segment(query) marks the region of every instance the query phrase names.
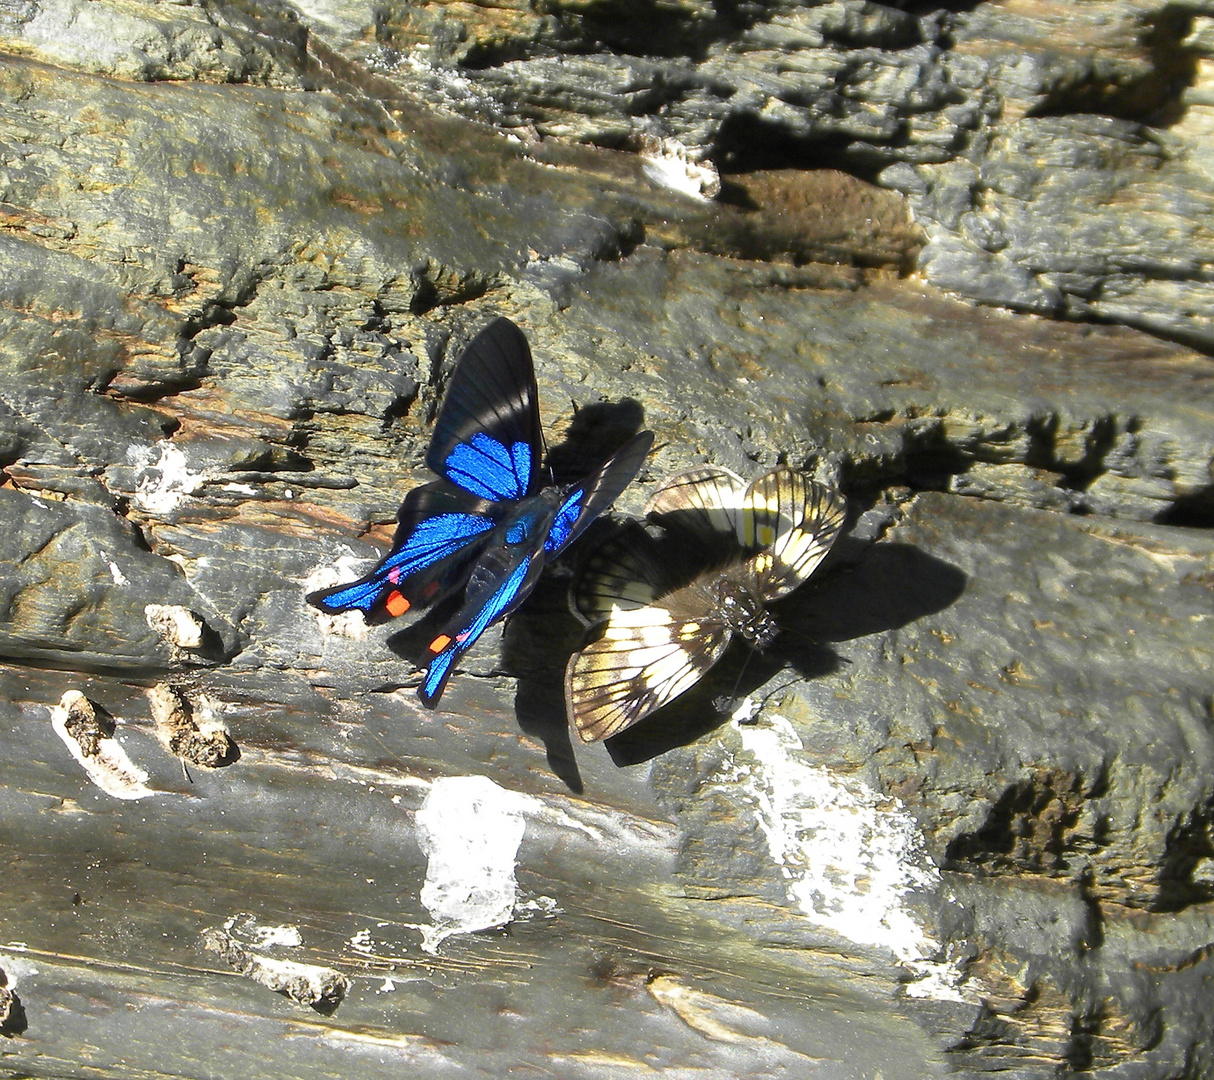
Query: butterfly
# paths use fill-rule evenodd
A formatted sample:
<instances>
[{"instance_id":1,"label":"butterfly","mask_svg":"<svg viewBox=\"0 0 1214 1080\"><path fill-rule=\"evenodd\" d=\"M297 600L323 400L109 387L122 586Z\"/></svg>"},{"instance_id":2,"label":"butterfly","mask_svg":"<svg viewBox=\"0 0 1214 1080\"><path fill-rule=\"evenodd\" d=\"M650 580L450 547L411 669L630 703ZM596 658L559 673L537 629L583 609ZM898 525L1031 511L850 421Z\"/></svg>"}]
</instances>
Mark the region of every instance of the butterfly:
<instances>
[{"instance_id":1,"label":"butterfly","mask_svg":"<svg viewBox=\"0 0 1214 1080\"><path fill-rule=\"evenodd\" d=\"M591 628L589 641L568 661L565 679L567 716L582 742L595 742L624 730L688 690L720 659L735 634L761 650L771 644L779 630L766 606L807 580L831 548L845 520L846 501L840 493L783 466L747 483L728 470L705 465L671 476L646 504L646 516L665 531L660 541L636 521L585 559L571 591L571 607Z\"/></svg>"},{"instance_id":2,"label":"butterfly","mask_svg":"<svg viewBox=\"0 0 1214 1080\"><path fill-rule=\"evenodd\" d=\"M330 615L359 609L370 623L422 609L463 587L463 605L430 644L418 696L426 707L436 707L456 660L492 625L517 608L533 588L542 569L608 507L635 476L652 444L653 432L638 432L597 470L577 484L545 487L537 387L530 349L521 330L507 318L497 318L472 340L454 367L425 460L439 479L410 491L400 507L392 549L369 573L356 581L308 594L307 601Z\"/></svg>"}]
</instances>

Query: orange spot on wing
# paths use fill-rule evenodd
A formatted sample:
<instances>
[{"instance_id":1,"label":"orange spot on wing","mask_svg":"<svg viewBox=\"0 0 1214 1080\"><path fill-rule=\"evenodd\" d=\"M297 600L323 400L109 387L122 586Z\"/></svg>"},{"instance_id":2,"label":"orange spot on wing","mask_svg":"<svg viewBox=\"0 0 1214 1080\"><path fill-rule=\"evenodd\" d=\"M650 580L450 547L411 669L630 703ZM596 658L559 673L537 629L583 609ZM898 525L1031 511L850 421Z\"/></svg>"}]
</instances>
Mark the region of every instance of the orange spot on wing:
<instances>
[{"instance_id":1,"label":"orange spot on wing","mask_svg":"<svg viewBox=\"0 0 1214 1080\"><path fill-rule=\"evenodd\" d=\"M408 611L411 606L410 602L398 591L394 591L388 595L386 602L386 609L393 616L399 616Z\"/></svg>"},{"instance_id":2,"label":"orange spot on wing","mask_svg":"<svg viewBox=\"0 0 1214 1080\"><path fill-rule=\"evenodd\" d=\"M437 653L441 652L452 640L450 636L444 634L437 637L430 643L429 647L430 651Z\"/></svg>"}]
</instances>

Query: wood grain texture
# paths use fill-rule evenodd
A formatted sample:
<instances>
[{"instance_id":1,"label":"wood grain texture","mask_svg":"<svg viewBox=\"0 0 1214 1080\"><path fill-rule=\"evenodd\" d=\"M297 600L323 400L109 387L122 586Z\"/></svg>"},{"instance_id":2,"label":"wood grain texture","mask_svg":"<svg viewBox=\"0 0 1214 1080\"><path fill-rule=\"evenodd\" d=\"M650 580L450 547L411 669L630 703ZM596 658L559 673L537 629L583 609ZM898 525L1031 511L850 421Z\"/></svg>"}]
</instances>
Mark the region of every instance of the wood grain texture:
<instances>
[{"instance_id":1,"label":"wood grain texture","mask_svg":"<svg viewBox=\"0 0 1214 1080\"><path fill-rule=\"evenodd\" d=\"M902 1078L1124 1071L1153 1080L1209 1071L1213 736L1210 710L1214 380L1205 345L1190 266L1205 265L1207 182L1188 156L1132 114L1124 88L1092 119L1105 75L1151 100L1186 81L1141 42L1188 39L1174 8L1109 1L1091 65L1071 39L1048 95L1048 3L1004 21L996 4L946 15L952 45L908 12L838 3L790 9L702 57L701 75L748 53L771 79L789 58L856 70L855 99L807 96L785 137L743 123L754 94L732 92L728 115L693 87L661 115L734 168L777 174L705 202L662 186L631 140L648 107L641 52L563 57L561 66L517 37L593 30L593 12L550 16L453 5L307 16L264 3L199 8L94 2L90 37L73 1L4 21L0 80L0 960L10 1017L0 1023L0 1072L48 1077L485 1075ZM581 630L566 606L571 563L558 562L515 616L465 657L436 715L422 715L401 629L328 621L302 600L338 568L354 577L386 549L399 501L418 482L446 372L477 329L505 313L529 334L557 482L574 479L644 422L659 448L617 508L638 515L660 476L706 461L747 477L785 461L844 489L854 510L847 532L812 582L778 604L782 638L765 657L730 655L676 705L602 747L573 746L566 725L561 673ZM465 879L454 832L420 841L418 813L456 777L483 777L485 830L522 826L484 856L517 888L504 926L433 939L432 895ZM773 213L788 176L819 154L886 183L875 219L838 248L835 218ZM112 734L155 794L122 800L100 790L53 727L50 712L74 690L115 721ZM350 985L336 1009L317 1011L244 976L203 942L217 928L266 959L337 971ZM166 701L236 744L222 768L181 761L162 722ZM917 242L886 198L901 185L929 233L922 277L895 274ZM476 98L445 69L392 55L428 35L487 96ZM722 27L693 5L655 17L654 50L688 19ZM1087 324L970 305L931 284L998 305L1122 321ZM534 106L528 96L573 85L597 91ZM1014 124L969 107L1016 100ZM1124 261L1145 245L1176 272ZM793 65L773 98L813 74Z\"/></svg>"}]
</instances>

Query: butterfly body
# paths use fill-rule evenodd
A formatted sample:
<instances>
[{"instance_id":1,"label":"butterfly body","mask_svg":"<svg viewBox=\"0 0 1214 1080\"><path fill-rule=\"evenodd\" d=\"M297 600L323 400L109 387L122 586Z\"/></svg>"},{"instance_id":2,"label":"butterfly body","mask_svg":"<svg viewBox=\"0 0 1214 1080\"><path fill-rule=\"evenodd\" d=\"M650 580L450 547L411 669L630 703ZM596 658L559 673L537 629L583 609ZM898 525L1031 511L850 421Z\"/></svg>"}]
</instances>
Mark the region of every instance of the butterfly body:
<instances>
[{"instance_id":1,"label":"butterfly body","mask_svg":"<svg viewBox=\"0 0 1214 1080\"><path fill-rule=\"evenodd\" d=\"M748 484L725 469L702 467L671 477L648 502L647 517L666 531L661 542L639 525L628 529L587 559L571 597L574 610L591 626L590 639L570 660L565 674L568 721L585 743L620 732L689 689L721 658L735 634L760 650L771 645L780 630L766 606L807 579L827 553L843 524L846 503L839 493L786 468L778 468Z\"/></svg>"},{"instance_id":2,"label":"butterfly body","mask_svg":"<svg viewBox=\"0 0 1214 1080\"><path fill-rule=\"evenodd\" d=\"M425 462L441 478L411 491L401 505L392 549L376 566L360 580L308 595L309 602L329 613L359 609L371 623L426 607L463 588L464 604L429 644L425 675L418 692L423 704L435 708L456 660L495 622L507 616L527 597L543 569L630 483L652 444L652 432L639 432L597 470L577 484L545 487L536 382L530 351L523 333L507 319L496 319L475 337L454 367Z\"/></svg>"},{"instance_id":3,"label":"butterfly body","mask_svg":"<svg viewBox=\"0 0 1214 1080\"><path fill-rule=\"evenodd\" d=\"M550 487L515 504L500 504L494 507L498 523L488 539L487 547L517 548L526 546L537 536L547 536L567 493L564 489Z\"/></svg>"},{"instance_id":4,"label":"butterfly body","mask_svg":"<svg viewBox=\"0 0 1214 1080\"><path fill-rule=\"evenodd\" d=\"M761 595L744 581L728 576L722 576L713 581L711 590L713 602L710 610L713 617L722 622L732 632L740 635L755 647L763 650L773 643L779 632L779 627L765 606Z\"/></svg>"}]
</instances>

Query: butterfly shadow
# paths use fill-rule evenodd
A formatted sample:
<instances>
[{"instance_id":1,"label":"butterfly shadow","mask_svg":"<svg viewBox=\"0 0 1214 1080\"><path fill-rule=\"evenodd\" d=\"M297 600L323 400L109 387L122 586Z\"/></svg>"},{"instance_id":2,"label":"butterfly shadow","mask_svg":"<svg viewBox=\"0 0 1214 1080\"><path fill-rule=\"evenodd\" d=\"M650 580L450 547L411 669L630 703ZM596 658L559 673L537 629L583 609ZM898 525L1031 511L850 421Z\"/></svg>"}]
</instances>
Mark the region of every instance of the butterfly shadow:
<instances>
[{"instance_id":1,"label":"butterfly shadow","mask_svg":"<svg viewBox=\"0 0 1214 1080\"><path fill-rule=\"evenodd\" d=\"M838 643L897 629L948 608L962 596L969 578L958 568L909 544L894 542L873 543L845 536L839 539L824 568L806 587L798 591L776 606L782 627L806 633L823 642Z\"/></svg>"},{"instance_id":2,"label":"butterfly shadow","mask_svg":"<svg viewBox=\"0 0 1214 1080\"><path fill-rule=\"evenodd\" d=\"M575 558L566 557L545 572L524 605L509 618L503 632L501 652L503 670L516 678L515 716L523 732L543 742L550 769L573 793L584 791L565 712L564 671L569 657L580 644L584 630L568 606L569 580ZM546 460L554 485L574 482L635 435L644 424L644 409L637 400L625 398L615 402L596 402L577 409L560 442L548 448ZM578 548L594 547L603 531L610 531L614 526L605 520L594 521L578 543Z\"/></svg>"},{"instance_id":3,"label":"butterfly shadow","mask_svg":"<svg viewBox=\"0 0 1214 1080\"><path fill-rule=\"evenodd\" d=\"M507 621L502 640L501 653L504 670L516 678L515 713L520 730L544 744L548 763L554 774L574 793L580 794L584 789L574 750L565 708L564 674L567 661L582 639L583 627L568 607L569 571L559 568L544 574L526 603Z\"/></svg>"},{"instance_id":4,"label":"butterfly shadow","mask_svg":"<svg viewBox=\"0 0 1214 1080\"><path fill-rule=\"evenodd\" d=\"M835 648L839 643L898 628L947 608L963 594L968 578L961 570L912 546L898 543L874 544L844 536L812 580L770 608L782 631L770 648L760 652L735 639L724 658L693 688L634 726L605 741L608 752L618 766L634 765L699 738L725 723L738 704L785 670L791 675L787 684L827 676L849 661Z\"/></svg>"},{"instance_id":5,"label":"butterfly shadow","mask_svg":"<svg viewBox=\"0 0 1214 1080\"><path fill-rule=\"evenodd\" d=\"M569 577L551 572L544 574L524 605L506 620L501 639L501 671L516 678L515 713L521 730L544 743L550 769L571 791L581 794L583 787L566 722L564 703L564 666L580 639L581 626L564 603ZM428 660L427 645L459 608L459 596L442 601L415 622L389 636L384 644L394 653L420 671Z\"/></svg>"},{"instance_id":6,"label":"butterfly shadow","mask_svg":"<svg viewBox=\"0 0 1214 1080\"><path fill-rule=\"evenodd\" d=\"M572 792L581 794L583 787L567 725L564 703L564 667L580 640L582 628L578 620L570 613L565 598L568 592L569 574L550 570L544 574L524 604L506 620L501 639L501 671L516 678L515 713L521 730L544 743L550 769ZM458 595L444 599L413 623L387 637L385 644L391 651L419 670L426 665L428 644L458 610L462 599Z\"/></svg>"},{"instance_id":7,"label":"butterfly shadow","mask_svg":"<svg viewBox=\"0 0 1214 1080\"><path fill-rule=\"evenodd\" d=\"M644 410L640 403L629 397L616 402L596 402L577 409L561 440L548 449L546 461L555 484L565 484L579 481L642 429L644 421Z\"/></svg>"}]
</instances>

